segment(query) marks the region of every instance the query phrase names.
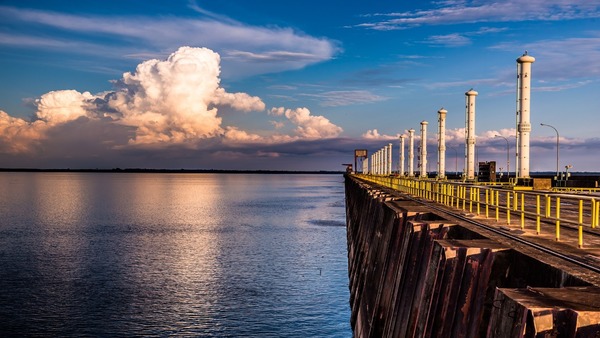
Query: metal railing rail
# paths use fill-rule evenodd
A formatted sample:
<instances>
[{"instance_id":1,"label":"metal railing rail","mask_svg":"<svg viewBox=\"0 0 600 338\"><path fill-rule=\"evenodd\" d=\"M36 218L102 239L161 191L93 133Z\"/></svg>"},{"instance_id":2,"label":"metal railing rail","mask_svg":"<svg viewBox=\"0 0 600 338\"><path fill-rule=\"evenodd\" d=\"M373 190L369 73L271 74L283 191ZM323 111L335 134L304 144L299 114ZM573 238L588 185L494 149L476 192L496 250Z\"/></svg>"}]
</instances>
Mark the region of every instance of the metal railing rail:
<instances>
[{"instance_id":1,"label":"metal railing rail","mask_svg":"<svg viewBox=\"0 0 600 338\"><path fill-rule=\"evenodd\" d=\"M557 192L571 192L590 193L600 193L600 188L588 187L554 187L553 186L552 191Z\"/></svg>"},{"instance_id":2,"label":"metal railing rail","mask_svg":"<svg viewBox=\"0 0 600 338\"><path fill-rule=\"evenodd\" d=\"M410 177L397 177L373 175L355 174L357 177L418 197L429 200L433 202L479 215L483 215L487 218L494 217L497 222L501 221L500 216L504 214L504 220L508 226L515 222L520 222L521 229L525 229L526 217L535 219L536 234L541 234L541 221L555 223L555 240L560 242L561 224L570 224L578 227L578 247L583 249L583 239L584 227L595 229L600 223L600 198L583 195L568 195L546 192L505 189L501 186L487 185L455 181L442 181Z\"/></svg>"}]
</instances>

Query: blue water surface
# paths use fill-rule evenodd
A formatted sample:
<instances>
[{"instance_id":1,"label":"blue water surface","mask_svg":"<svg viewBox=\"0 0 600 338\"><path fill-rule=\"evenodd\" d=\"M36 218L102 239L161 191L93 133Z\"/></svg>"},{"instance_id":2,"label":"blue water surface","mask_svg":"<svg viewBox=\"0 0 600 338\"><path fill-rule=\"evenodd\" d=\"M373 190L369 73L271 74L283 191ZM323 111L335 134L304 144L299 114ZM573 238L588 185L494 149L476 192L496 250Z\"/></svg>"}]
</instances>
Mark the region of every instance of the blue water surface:
<instances>
[{"instance_id":1,"label":"blue water surface","mask_svg":"<svg viewBox=\"0 0 600 338\"><path fill-rule=\"evenodd\" d=\"M351 337L343 183L342 175L107 173L0 173L0 336L188 336L211 337Z\"/></svg>"}]
</instances>

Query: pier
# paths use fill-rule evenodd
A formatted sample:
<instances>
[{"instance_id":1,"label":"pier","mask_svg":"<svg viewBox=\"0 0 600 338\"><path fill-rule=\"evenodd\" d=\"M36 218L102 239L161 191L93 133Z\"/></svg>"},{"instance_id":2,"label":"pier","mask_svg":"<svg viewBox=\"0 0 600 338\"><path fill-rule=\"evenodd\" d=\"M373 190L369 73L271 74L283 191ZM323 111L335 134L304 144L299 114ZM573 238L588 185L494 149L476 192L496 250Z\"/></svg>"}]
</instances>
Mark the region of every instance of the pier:
<instances>
[{"instance_id":1,"label":"pier","mask_svg":"<svg viewBox=\"0 0 600 338\"><path fill-rule=\"evenodd\" d=\"M539 189L529 186L519 190L519 186L392 176L383 170L382 174L348 174L345 178L351 320L354 337L597 337L600 333L600 259L599 196L589 192L552 190L549 185Z\"/></svg>"}]
</instances>

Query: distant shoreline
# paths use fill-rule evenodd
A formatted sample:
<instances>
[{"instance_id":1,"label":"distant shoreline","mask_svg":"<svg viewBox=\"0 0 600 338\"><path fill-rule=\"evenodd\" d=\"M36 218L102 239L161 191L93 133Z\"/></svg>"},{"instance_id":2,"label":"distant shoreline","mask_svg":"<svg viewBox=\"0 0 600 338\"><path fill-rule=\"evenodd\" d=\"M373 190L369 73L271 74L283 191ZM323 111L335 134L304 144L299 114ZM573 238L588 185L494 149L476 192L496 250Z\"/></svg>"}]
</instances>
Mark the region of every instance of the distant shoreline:
<instances>
[{"instance_id":1,"label":"distant shoreline","mask_svg":"<svg viewBox=\"0 0 600 338\"><path fill-rule=\"evenodd\" d=\"M215 173L238 174L338 174L340 175L345 173L345 171L299 171L277 170L230 170L208 169L157 169L135 168L127 168L123 169L119 168L107 169L72 169L68 168L58 169L47 169L25 168L0 168L0 172L63 172L86 173Z\"/></svg>"},{"instance_id":2,"label":"distant shoreline","mask_svg":"<svg viewBox=\"0 0 600 338\"><path fill-rule=\"evenodd\" d=\"M43 169L39 168L0 168L0 172L68 172L83 173L87 172L94 173L178 173L216 173L239 174L337 174L345 174L345 170L336 171L320 170L301 170L297 171L289 170L245 170L223 169L160 169L138 168L123 168L101 169L82 169L60 168ZM600 172L589 172L584 171L580 172L571 172L572 177L583 177L596 176L600 177ZM555 176L555 172L532 172L531 177L550 177Z\"/></svg>"}]
</instances>

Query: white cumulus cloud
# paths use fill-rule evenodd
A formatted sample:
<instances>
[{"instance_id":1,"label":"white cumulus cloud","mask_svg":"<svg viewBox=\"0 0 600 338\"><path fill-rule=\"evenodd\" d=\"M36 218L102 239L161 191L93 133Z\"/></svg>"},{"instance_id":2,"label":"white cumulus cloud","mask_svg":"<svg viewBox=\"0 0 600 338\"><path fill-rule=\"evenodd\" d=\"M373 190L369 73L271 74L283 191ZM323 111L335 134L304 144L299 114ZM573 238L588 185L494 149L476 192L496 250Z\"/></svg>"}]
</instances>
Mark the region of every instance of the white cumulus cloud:
<instances>
[{"instance_id":1,"label":"white cumulus cloud","mask_svg":"<svg viewBox=\"0 0 600 338\"><path fill-rule=\"evenodd\" d=\"M13 154L26 152L31 150L31 147L38 141L44 138L44 131L47 124L42 121L38 121L34 123L30 123L22 119L9 116L6 112L0 110L0 152Z\"/></svg>"},{"instance_id":2,"label":"white cumulus cloud","mask_svg":"<svg viewBox=\"0 0 600 338\"><path fill-rule=\"evenodd\" d=\"M343 130L342 128L334 124L323 116L312 115L308 108L285 109L284 107L271 108L270 114L278 116L283 115L291 121L296 127L295 131L298 137L307 139L328 138L333 138L338 136Z\"/></svg>"},{"instance_id":3,"label":"white cumulus cloud","mask_svg":"<svg viewBox=\"0 0 600 338\"><path fill-rule=\"evenodd\" d=\"M398 139L400 135L401 134L394 135L390 135L380 134L378 130L376 129L372 129L362 134L362 138L372 140L389 140Z\"/></svg>"},{"instance_id":4,"label":"white cumulus cloud","mask_svg":"<svg viewBox=\"0 0 600 338\"><path fill-rule=\"evenodd\" d=\"M219 107L226 105L238 111L264 111L265 105L260 98L243 93L229 93L220 87L220 58L218 54L206 48L181 47L165 60L148 60L138 65L135 71L124 73L122 79L115 81L115 90L94 95L88 92L81 93L75 90L60 90L48 92L33 101L37 108L34 122L9 116L6 112L0 112L0 151L11 153L26 152L48 136L50 130L83 117L96 121L107 128L116 130L124 126L131 130L129 144L134 145L156 146L183 144L193 146L209 138L224 138L230 141L247 142L257 142L261 137L233 127L222 126L222 119L218 114ZM71 129L72 137L81 137L79 131ZM73 124L70 128L75 128L83 124ZM127 146L122 144L115 147Z\"/></svg>"},{"instance_id":5,"label":"white cumulus cloud","mask_svg":"<svg viewBox=\"0 0 600 338\"><path fill-rule=\"evenodd\" d=\"M90 105L90 101L94 99L94 96L88 92L80 93L75 90L62 90L58 91L52 91L43 95L38 99L34 100L38 110L36 114L38 118L52 125L65 122L76 119L82 116L87 116Z\"/></svg>"},{"instance_id":6,"label":"white cumulus cloud","mask_svg":"<svg viewBox=\"0 0 600 338\"><path fill-rule=\"evenodd\" d=\"M221 133L221 118L217 116L217 109L209 106L219 86L219 55L207 49L199 48L182 47L165 61L151 60L140 63L134 73L125 73L121 82L123 88L115 93L109 100L109 106L123 114L120 123L137 127L136 136L131 143L180 143L190 139L212 137Z\"/></svg>"},{"instance_id":7,"label":"white cumulus cloud","mask_svg":"<svg viewBox=\"0 0 600 338\"><path fill-rule=\"evenodd\" d=\"M139 144L181 143L218 136L225 132L221 126L222 120L215 105L228 105L241 111L264 110L264 104L260 98L251 96L245 93L228 93L220 86L220 56L211 50L204 48L181 47L164 61L154 60L145 61L139 65L134 73L125 73L120 83L123 88L109 96L108 105L123 114L119 122L137 128L136 136L129 142Z\"/></svg>"}]
</instances>

